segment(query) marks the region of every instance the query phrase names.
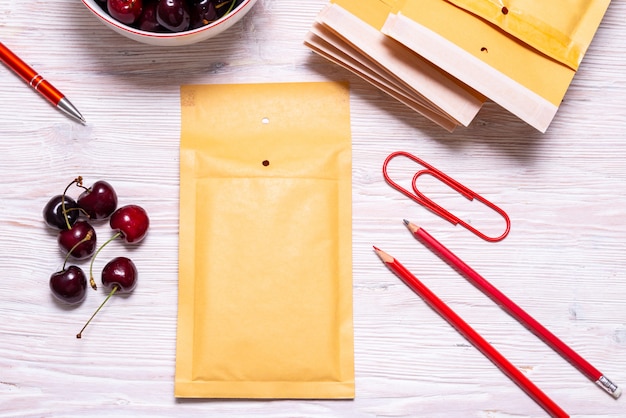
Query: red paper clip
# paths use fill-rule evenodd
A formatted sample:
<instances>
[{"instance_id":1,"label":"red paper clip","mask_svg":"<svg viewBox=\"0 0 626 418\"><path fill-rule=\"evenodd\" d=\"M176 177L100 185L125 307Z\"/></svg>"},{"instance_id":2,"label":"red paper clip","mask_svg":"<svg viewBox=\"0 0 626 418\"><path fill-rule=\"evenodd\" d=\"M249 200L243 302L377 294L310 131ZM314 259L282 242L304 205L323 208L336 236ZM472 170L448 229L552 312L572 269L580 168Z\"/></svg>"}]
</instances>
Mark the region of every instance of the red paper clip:
<instances>
[{"instance_id":1,"label":"red paper clip","mask_svg":"<svg viewBox=\"0 0 626 418\"><path fill-rule=\"evenodd\" d=\"M500 208L473 191L431 165L411 154L403 151L397 151L389 155L383 163L383 175L387 183L397 190L404 194L438 215L455 225L459 224L486 241L495 242L502 240L507 236L510 230L510 220L508 215ZM506 223L506 228L503 234L497 237L490 237L486 235L437 204L418 190L416 182L419 177L425 174L429 174L460 193L470 201L476 199L495 211L503 217ZM412 180L413 193L399 185L390 178L387 171L388 163L397 156L403 156L412 160L426 168L416 172Z\"/></svg>"}]
</instances>

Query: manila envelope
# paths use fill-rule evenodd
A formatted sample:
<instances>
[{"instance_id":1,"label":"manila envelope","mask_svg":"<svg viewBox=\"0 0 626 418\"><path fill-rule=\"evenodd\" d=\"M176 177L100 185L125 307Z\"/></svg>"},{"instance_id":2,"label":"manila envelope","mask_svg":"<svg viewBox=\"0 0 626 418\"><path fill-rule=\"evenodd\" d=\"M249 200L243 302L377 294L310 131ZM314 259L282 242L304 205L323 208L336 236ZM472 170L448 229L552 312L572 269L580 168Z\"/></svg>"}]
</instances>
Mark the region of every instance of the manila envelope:
<instances>
[{"instance_id":1,"label":"manila envelope","mask_svg":"<svg viewBox=\"0 0 626 418\"><path fill-rule=\"evenodd\" d=\"M401 0L384 25L382 31L505 108L540 131L545 132L555 115L574 76L579 63L593 36L610 0L592 2L585 0L520 1L514 0ZM560 49L559 44L569 44L570 49ZM558 10L561 15L556 16L553 10Z\"/></svg>"},{"instance_id":2,"label":"manila envelope","mask_svg":"<svg viewBox=\"0 0 626 418\"><path fill-rule=\"evenodd\" d=\"M389 77L394 78L403 84L409 94L421 96L421 100L425 103L425 107L439 112L458 124L468 126L480 109L485 99L484 97L409 49L380 32L388 15L397 6L398 0L333 0L318 16L317 20L342 38L354 48L379 66L383 68ZM428 118L428 113L423 114Z\"/></svg>"},{"instance_id":3,"label":"manila envelope","mask_svg":"<svg viewBox=\"0 0 626 418\"><path fill-rule=\"evenodd\" d=\"M505 0L446 0L468 11L498 27L507 33L557 61L577 70L609 5L610 0Z\"/></svg>"},{"instance_id":4,"label":"manila envelope","mask_svg":"<svg viewBox=\"0 0 626 418\"><path fill-rule=\"evenodd\" d=\"M210 85L181 86L179 298L175 382L175 396L185 398L354 398L354 363L352 309L351 176L351 148L349 90L347 84L336 82Z\"/></svg>"}]
</instances>

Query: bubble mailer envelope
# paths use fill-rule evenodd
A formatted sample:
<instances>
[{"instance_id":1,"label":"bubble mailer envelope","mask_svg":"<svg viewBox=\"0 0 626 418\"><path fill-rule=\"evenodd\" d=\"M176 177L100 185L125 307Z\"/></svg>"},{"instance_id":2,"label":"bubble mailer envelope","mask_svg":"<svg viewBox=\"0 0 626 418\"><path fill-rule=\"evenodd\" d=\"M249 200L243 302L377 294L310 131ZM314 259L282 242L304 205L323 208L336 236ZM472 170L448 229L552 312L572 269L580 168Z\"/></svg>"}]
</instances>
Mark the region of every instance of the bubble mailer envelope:
<instances>
[{"instance_id":1,"label":"bubble mailer envelope","mask_svg":"<svg viewBox=\"0 0 626 418\"><path fill-rule=\"evenodd\" d=\"M175 396L202 398L354 398L354 377L352 305L351 204L351 150L349 92L347 84L335 82L257 84L185 85L181 92L179 285Z\"/></svg>"}]
</instances>

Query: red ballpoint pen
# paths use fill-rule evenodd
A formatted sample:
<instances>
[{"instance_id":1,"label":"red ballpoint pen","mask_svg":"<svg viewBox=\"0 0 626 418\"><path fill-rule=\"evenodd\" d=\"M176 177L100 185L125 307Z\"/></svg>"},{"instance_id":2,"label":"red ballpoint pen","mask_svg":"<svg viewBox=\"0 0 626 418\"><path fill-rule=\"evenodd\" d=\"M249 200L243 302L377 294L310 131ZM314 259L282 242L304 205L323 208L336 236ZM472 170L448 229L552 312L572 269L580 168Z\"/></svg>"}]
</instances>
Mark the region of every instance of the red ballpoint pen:
<instances>
[{"instance_id":1,"label":"red ballpoint pen","mask_svg":"<svg viewBox=\"0 0 626 418\"><path fill-rule=\"evenodd\" d=\"M86 123L85 119L69 100L59 91L33 69L24 62L0 41L0 59L5 65L16 73L34 89L41 94L56 107L71 117L84 124Z\"/></svg>"}]
</instances>

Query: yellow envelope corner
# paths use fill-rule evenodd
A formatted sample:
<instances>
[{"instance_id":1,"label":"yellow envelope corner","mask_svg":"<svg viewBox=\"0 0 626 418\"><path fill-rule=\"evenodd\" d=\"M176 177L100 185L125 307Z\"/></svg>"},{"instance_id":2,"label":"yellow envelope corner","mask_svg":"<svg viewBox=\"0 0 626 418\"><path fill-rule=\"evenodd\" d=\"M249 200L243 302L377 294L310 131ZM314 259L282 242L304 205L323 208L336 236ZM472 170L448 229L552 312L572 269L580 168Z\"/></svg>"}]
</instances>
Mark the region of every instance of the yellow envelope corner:
<instances>
[{"instance_id":1,"label":"yellow envelope corner","mask_svg":"<svg viewBox=\"0 0 626 418\"><path fill-rule=\"evenodd\" d=\"M478 16L496 26L507 33L573 70L577 70L609 5L610 0L500 0L446 0Z\"/></svg>"}]
</instances>

